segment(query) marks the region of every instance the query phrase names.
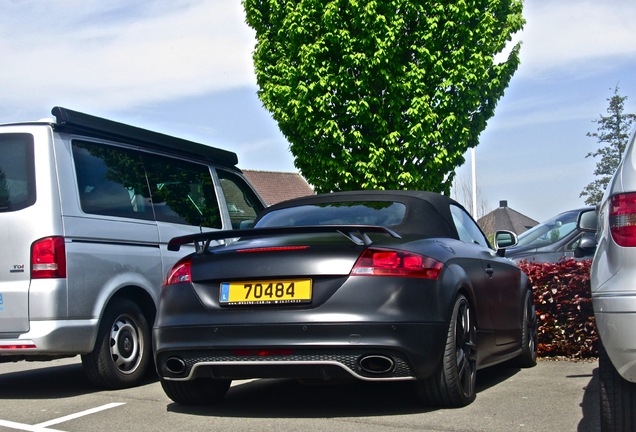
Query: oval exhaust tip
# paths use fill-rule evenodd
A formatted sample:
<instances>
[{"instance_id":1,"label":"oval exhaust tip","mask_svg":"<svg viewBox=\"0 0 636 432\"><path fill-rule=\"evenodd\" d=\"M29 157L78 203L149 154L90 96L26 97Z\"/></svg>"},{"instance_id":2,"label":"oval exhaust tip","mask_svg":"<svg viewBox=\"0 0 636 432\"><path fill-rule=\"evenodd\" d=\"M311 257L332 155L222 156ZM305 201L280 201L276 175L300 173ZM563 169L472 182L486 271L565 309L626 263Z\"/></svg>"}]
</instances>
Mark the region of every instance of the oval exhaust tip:
<instances>
[{"instance_id":1,"label":"oval exhaust tip","mask_svg":"<svg viewBox=\"0 0 636 432\"><path fill-rule=\"evenodd\" d=\"M368 355L361 358L358 363L360 368L364 371L371 374L386 374L391 372L395 369L395 364L393 360L389 357L381 355Z\"/></svg>"},{"instance_id":2,"label":"oval exhaust tip","mask_svg":"<svg viewBox=\"0 0 636 432\"><path fill-rule=\"evenodd\" d=\"M186 370L186 365L184 361L180 358L176 357L171 357L166 360L165 366L168 372L175 375L179 375L183 374Z\"/></svg>"}]
</instances>

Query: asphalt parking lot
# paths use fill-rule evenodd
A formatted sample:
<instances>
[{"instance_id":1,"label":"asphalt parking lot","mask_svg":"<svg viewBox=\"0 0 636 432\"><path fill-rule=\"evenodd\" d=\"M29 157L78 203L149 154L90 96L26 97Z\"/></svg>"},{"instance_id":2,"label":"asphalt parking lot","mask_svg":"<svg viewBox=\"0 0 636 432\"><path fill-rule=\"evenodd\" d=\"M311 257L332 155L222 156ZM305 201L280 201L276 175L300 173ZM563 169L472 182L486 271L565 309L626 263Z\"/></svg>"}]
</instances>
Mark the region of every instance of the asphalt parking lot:
<instances>
[{"instance_id":1,"label":"asphalt parking lot","mask_svg":"<svg viewBox=\"0 0 636 432\"><path fill-rule=\"evenodd\" d=\"M368 432L442 431L455 432L482 431L494 432L523 431L599 431L598 384L598 366L596 362L540 361L536 368L521 370L505 366L500 366L479 372L477 400L472 404L462 409L442 409L419 406L412 396L408 383L319 385L304 385L288 380L262 380L235 382L223 403L209 407L185 407L172 403L164 394L159 383L151 378L145 385L132 389L113 391L101 391L90 386L84 377L79 358L43 363L20 363L0 364L0 431L72 432L77 431L268 431L339 432L364 430Z\"/></svg>"}]
</instances>

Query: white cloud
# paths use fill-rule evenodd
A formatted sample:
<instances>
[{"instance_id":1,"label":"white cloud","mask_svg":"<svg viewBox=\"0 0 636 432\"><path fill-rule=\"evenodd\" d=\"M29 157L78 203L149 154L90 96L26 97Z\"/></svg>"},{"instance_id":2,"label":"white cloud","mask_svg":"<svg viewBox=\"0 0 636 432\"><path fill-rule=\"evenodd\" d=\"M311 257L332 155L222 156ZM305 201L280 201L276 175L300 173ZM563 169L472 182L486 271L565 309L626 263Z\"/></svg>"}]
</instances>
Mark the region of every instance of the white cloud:
<instances>
[{"instance_id":1,"label":"white cloud","mask_svg":"<svg viewBox=\"0 0 636 432\"><path fill-rule=\"evenodd\" d=\"M245 15L239 0L152 2L137 2L86 0L58 1L33 1L5 4L0 20L0 58L4 59L0 72L0 91L5 105L24 105L27 99L31 105L47 106L53 101L72 98L74 105L107 108L130 106L224 89L255 84L251 55L255 39L252 31L245 23Z\"/></svg>"},{"instance_id":2,"label":"white cloud","mask_svg":"<svg viewBox=\"0 0 636 432\"><path fill-rule=\"evenodd\" d=\"M102 110L137 106L242 86L256 86L251 56L255 40L253 31L245 23L245 16L240 0L186 0L139 2L124 0L48 0L44 2L33 0L5 1L0 19L0 58L4 59L0 72L0 93L5 107L44 106L62 103L90 110L98 107ZM628 0L525 0L524 12L528 24L520 36L523 41L521 66L517 76L535 77L558 72L593 73L595 69L609 66L620 60L636 58L636 38L632 23L636 22L636 2Z\"/></svg>"},{"instance_id":3,"label":"white cloud","mask_svg":"<svg viewBox=\"0 0 636 432\"><path fill-rule=\"evenodd\" d=\"M520 38L523 42L521 54L522 64L518 73L524 76L533 76L558 71L581 75L593 74L606 68L611 68L624 61L636 59L636 33L633 26L636 21L636 2L629 0L526 0L524 4L524 16L527 22Z\"/></svg>"}]
</instances>

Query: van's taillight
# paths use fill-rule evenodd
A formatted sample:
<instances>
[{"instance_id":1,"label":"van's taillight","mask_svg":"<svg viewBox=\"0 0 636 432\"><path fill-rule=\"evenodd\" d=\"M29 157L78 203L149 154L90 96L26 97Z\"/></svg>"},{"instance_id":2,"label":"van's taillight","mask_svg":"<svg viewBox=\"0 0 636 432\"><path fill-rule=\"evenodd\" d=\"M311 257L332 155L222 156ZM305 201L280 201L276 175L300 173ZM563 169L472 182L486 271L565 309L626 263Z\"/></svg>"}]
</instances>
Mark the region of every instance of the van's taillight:
<instances>
[{"instance_id":1,"label":"van's taillight","mask_svg":"<svg viewBox=\"0 0 636 432\"><path fill-rule=\"evenodd\" d=\"M168 274L166 280L165 285L170 285L174 284L191 282L191 261L189 257L183 258L175 264Z\"/></svg>"},{"instance_id":2,"label":"van's taillight","mask_svg":"<svg viewBox=\"0 0 636 432\"><path fill-rule=\"evenodd\" d=\"M431 279L437 279L443 267L442 263L432 258L426 256L404 251L370 248L365 250L356 263L351 273L352 275L367 276L396 276Z\"/></svg>"},{"instance_id":3,"label":"van's taillight","mask_svg":"<svg viewBox=\"0 0 636 432\"><path fill-rule=\"evenodd\" d=\"M618 245L626 247L632 247L636 246L636 193L629 193L625 194L620 194L616 195L611 198L609 213L609 224L612 237Z\"/></svg>"},{"instance_id":4,"label":"van's taillight","mask_svg":"<svg viewBox=\"0 0 636 432\"><path fill-rule=\"evenodd\" d=\"M38 240L31 245L31 279L54 278L66 278L66 259L64 237L49 237Z\"/></svg>"},{"instance_id":5,"label":"van's taillight","mask_svg":"<svg viewBox=\"0 0 636 432\"><path fill-rule=\"evenodd\" d=\"M8 345L0 344L0 350L14 350L29 349L33 349L38 347L34 344L34 343L29 341L29 343L17 344L10 344Z\"/></svg>"}]
</instances>

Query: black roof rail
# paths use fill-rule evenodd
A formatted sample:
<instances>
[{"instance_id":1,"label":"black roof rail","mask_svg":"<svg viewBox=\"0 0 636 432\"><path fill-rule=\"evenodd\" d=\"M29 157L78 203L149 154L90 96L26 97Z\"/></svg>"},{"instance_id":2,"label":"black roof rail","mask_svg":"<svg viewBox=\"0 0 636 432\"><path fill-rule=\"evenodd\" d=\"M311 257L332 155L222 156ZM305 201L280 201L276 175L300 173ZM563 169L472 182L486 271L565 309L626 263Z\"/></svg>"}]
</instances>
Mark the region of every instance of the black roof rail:
<instances>
[{"instance_id":1,"label":"black roof rail","mask_svg":"<svg viewBox=\"0 0 636 432\"><path fill-rule=\"evenodd\" d=\"M82 134L93 137L113 140L117 140L147 148L185 153L198 157L203 157L205 160L229 167L235 167L239 161L236 153L180 138L102 118L56 106L50 111L56 118L56 124L52 126L56 131Z\"/></svg>"}]
</instances>

